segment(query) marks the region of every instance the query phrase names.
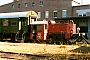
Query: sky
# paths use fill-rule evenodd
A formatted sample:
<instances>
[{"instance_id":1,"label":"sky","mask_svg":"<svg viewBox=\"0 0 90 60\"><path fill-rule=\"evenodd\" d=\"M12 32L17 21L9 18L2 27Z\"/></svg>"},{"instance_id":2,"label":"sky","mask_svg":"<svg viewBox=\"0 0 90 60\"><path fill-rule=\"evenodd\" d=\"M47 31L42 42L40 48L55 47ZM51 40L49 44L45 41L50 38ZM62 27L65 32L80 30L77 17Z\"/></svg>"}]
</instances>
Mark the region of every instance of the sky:
<instances>
[{"instance_id":1,"label":"sky","mask_svg":"<svg viewBox=\"0 0 90 60\"><path fill-rule=\"evenodd\" d=\"M82 4L90 4L90 0L74 0ZM0 3L0 5L3 5L14 1L12 0L1 0ZM75 4L73 3L73 5L77 5ZM79 3L79 5L80 5L80 4Z\"/></svg>"},{"instance_id":2,"label":"sky","mask_svg":"<svg viewBox=\"0 0 90 60\"><path fill-rule=\"evenodd\" d=\"M0 5L3 5L9 3L14 1L12 0L0 0Z\"/></svg>"},{"instance_id":3,"label":"sky","mask_svg":"<svg viewBox=\"0 0 90 60\"><path fill-rule=\"evenodd\" d=\"M90 4L90 0L75 0L81 3L82 4Z\"/></svg>"},{"instance_id":4,"label":"sky","mask_svg":"<svg viewBox=\"0 0 90 60\"><path fill-rule=\"evenodd\" d=\"M83 5L90 4L90 0L73 0L76 1L79 3L81 4L78 4L78 5ZM73 2L73 5L77 5L77 4L74 4Z\"/></svg>"}]
</instances>

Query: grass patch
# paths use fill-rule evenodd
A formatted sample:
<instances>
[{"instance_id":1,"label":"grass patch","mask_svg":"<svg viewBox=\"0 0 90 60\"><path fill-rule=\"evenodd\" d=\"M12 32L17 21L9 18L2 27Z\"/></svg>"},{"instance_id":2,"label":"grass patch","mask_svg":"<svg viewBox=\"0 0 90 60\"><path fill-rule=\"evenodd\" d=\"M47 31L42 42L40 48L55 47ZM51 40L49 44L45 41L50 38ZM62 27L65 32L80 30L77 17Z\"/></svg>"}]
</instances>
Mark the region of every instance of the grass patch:
<instances>
[{"instance_id":1,"label":"grass patch","mask_svg":"<svg viewBox=\"0 0 90 60\"><path fill-rule=\"evenodd\" d=\"M62 45L58 48L66 48L66 46Z\"/></svg>"}]
</instances>

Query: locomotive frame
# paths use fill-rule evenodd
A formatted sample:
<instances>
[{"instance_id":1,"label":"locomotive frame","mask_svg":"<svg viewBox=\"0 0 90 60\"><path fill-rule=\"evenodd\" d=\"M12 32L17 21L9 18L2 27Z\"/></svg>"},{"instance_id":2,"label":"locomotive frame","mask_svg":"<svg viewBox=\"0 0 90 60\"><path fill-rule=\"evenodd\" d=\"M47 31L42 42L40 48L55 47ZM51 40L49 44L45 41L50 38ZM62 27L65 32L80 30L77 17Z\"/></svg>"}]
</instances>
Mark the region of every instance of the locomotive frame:
<instances>
[{"instance_id":1,"label":"locomotive frame","mask_svg":"<svg viewBox=\"0 0 90 60\"><path fill-rule=\"evenodd\" d=\"M76 30L76 24L74 24L73 20L70 20L70 23L68 20L68 23L64 22L65 23L55 23L55 21L50 20L48 21L36 21L32 23L31 22L32 29L31 27L30 40L36 42L42 42L51 43L55 44L53 43L60 44L72 44L78 42L86 42L88 45L90 42L85 38L89 38L87 36L87 34L83 33L77 33Z\"/></svg>"},{"instance_id":2,"label":"locomotive frame","mask_svg":"<svg viewBox=\"0 0 90 60\"><path fill-rule=\"evenodd\" d=\"M76 24L74 24L72 20L68 23L57 23L54 21L50 20L48 21L36 21L32 23L31 22L32 29L31 27L30 40L35 41L42 42L43 41L47 43L62 43L64 44L70 41L67 39L71 39L73 36L74 35L78 34L76 32Z\"/></svg>"}]
</instances>

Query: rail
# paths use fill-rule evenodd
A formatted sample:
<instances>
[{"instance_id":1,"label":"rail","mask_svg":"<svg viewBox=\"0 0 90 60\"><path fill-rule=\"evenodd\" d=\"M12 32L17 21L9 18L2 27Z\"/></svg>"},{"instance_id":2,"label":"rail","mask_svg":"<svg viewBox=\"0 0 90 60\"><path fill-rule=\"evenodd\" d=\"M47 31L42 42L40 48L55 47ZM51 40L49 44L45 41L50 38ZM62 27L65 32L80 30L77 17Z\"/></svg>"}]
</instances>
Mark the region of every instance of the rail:
<instances>
[{"instance_id":1,"label":"rail","mask_svg":"<svg viewBox=\"0 0 90 60\"><path fill-rule=\"evenodd\" d=\"M89 39L86 39L84 35L80 33L80 35L75 39L74 43L79 42L81 42L83 40L88 44L90 44ZM88 37L88 36L87 35L87 37Z\"/></svg>"}]
</instances>

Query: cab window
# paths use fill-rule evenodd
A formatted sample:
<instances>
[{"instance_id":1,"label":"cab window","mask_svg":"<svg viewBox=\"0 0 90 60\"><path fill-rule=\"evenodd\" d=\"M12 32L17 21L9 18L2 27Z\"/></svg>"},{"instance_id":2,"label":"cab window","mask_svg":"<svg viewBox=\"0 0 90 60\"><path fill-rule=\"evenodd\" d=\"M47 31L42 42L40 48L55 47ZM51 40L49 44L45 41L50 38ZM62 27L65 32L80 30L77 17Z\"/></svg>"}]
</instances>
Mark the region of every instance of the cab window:
<instances>
[{"instance_id":1,"label":"cab window","mask_svg":"<svg viewBox=\"0 0 90 60\"><path fill-rule=\"evenodd\" d=\"M37 31L42 31L42 25L37 25Z\"/></svg>"},{"instance_id":2,"label":"cab window","mask_svg":"<svg viewBox=\"0 0 90 60\"><path fill-rule=\"evenodd\" d=\"M17 25L17 21L11 21L11 26L16 26Z\"/></svg>"},{"instance_id":3,"label":"cab window","mask_svg":"<svg viewBox=\"0 0 90 60\"><path fill-rule=\"evenodd\" d=\"M22 26L26 26L26 18L23 18L22 21Z\"/></svg>"}]
</instances>

